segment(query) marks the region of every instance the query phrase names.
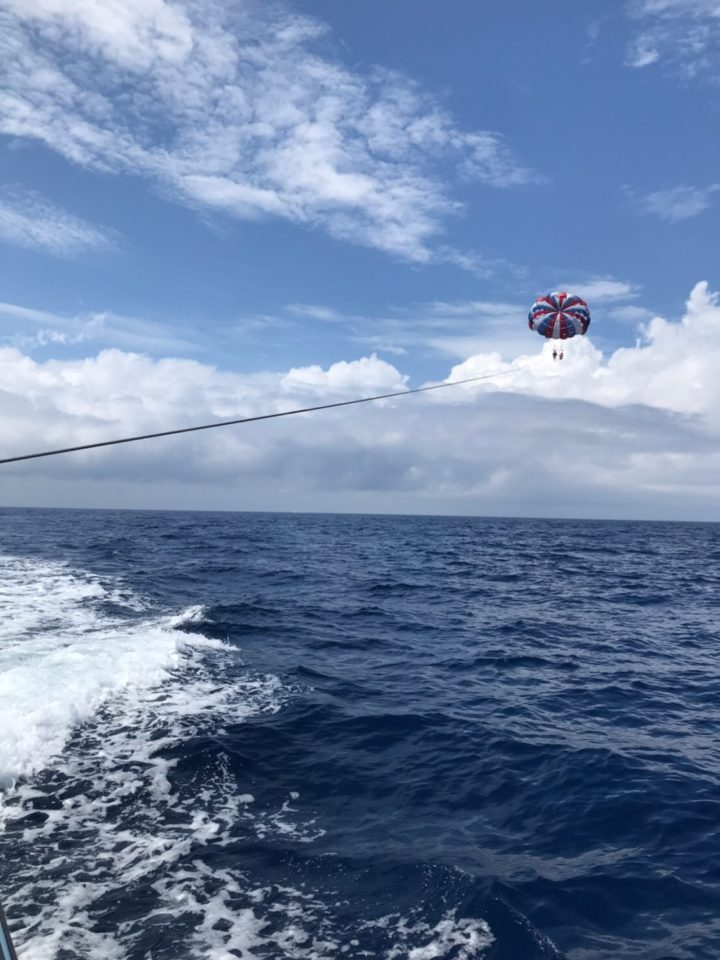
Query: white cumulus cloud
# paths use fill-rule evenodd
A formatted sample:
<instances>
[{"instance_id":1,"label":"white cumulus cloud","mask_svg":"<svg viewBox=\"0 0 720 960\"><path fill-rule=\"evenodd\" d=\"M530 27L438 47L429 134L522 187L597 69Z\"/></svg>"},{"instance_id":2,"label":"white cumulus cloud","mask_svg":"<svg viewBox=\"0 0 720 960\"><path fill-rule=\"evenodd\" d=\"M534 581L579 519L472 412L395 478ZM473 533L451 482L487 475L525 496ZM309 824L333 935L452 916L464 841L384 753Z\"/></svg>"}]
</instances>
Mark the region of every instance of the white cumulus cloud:
<instances>
[{"instance_id":1,"label":"white cumulus cloud","mask_svg":"<svg viewBox=\"0 0 720 960\"><path fill-rule=\"evenodd\" d=\"M6 502L27 503L448 512L720 518L720 377L720 303L707 284L694 287L681 322L655 317L645 326L640 344L603 356L587 337L570 342L566 360L553 362L547 344L507 364L495 353L478 354L453 368L449 379L499 373L494 381L401 399L2 467ZM408 379L397 367L374 356L331 365L249 375L224 371L198 361L150 357L114 349L83 360L36 362L15 347L0 348L0 450L7 455L280 410L403 388Z\"/></svg>"},{"instance_id":2,"label":"white cumulus cloud","mask_svg":"<svg viewBox=\"0 0 720 960\"><path fill-rule=\"evenodd\" d=\"M565 346L572 362L566 366L548 360L552 345L548 341L542 354L519 358L524 370L496 381L494 390L518 391L548 398L576 399L608 406L640 404L682 413L702 415L720 427L720 307L717 293L711 292L707 282L696 284L687 302L686 314L678 324L656 316L643 327L643 340L635 347L618 349L606 359L588 338L574 338ZM501 361L498 354L484 354L470 358L452 369L449 380L506 370L513 365Z\"/></svg>"}]
</instances>

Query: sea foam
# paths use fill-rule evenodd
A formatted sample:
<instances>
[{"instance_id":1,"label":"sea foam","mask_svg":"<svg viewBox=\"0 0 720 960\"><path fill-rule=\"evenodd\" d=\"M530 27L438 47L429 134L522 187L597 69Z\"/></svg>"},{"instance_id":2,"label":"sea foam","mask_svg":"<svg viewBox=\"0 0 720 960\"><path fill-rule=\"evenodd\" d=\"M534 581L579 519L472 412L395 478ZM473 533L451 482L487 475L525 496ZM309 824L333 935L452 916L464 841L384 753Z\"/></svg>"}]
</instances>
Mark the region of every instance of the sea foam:
<instances>
[{"instance_id":1,"label":"sea foam","mask_svg":"<svg viewBox=\"0 0 720 960\"><path fill-rule=\"evenodd\" d=\"M74 726L92 716L107 699L125 688L147 688L162 682L170 669L178 665L185 639L176 628L197 612L192 608L181 617L125 617L108 613L104 608L111 603L118 608L118 592L91 575L74 572L63 564L4 557L0 558L0 727L0 786L6 789L20 777L27 777L48 765L64 746ZM137 600L131 597L130 607L139 607Z\"/></svg>"}]
</instances>

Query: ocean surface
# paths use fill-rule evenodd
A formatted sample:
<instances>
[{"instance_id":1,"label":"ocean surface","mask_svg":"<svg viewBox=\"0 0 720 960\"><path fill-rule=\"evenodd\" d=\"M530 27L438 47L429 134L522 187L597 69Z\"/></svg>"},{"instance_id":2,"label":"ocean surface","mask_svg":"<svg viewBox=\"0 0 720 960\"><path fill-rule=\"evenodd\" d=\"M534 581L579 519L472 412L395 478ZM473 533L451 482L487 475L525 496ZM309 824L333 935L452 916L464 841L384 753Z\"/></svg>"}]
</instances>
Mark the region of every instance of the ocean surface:
<instances>
[{"instance_id":1,"label":"ocean surface","mask_svg":"<svg viewBox=\"0 0 720 960\"><path fill-rule=\"evenodd\" d=\"M21 960L182 960L377 958L385 960L707 960L720 958L720 525L270 514L1 510L0 515L0 889Z\"/></svg>"}]
</instances>

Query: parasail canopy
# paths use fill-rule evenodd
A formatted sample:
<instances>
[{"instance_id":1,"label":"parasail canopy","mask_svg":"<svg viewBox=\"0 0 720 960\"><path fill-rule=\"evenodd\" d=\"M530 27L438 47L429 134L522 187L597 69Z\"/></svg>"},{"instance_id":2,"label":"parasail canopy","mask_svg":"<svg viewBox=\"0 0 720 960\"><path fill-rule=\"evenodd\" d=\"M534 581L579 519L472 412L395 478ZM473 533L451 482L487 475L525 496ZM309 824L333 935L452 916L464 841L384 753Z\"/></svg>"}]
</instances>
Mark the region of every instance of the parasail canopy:
<instances>
[{"instance_id":1,"label":"parasail canopy","mask_svg":"<svg viewBox=\"0 0 720 960\"><path fill-rule=\"evenodd\" d=\"M528 324L530 329L547 338L558 339L566 339L585 334L590 324L590 312L587 304L582 298L564 291L555 291L537 299L532 306L528 316Z\"/></svg>"}]
</instances>

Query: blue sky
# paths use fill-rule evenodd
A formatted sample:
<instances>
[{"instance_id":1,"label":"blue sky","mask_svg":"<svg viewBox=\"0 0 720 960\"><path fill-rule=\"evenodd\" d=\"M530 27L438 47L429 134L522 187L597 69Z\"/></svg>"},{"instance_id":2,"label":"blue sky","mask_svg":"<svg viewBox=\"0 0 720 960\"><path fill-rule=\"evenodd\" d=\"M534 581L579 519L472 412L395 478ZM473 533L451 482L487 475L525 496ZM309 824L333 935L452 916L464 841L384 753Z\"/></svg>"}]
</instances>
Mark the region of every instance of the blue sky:
<instances>
[{"instance_id":1,"label":"blue sky","mask_svg":"<svg viewBox=\"0 0 720 960\"><path fill-rule=\"evenodd\" d=\"M708 280L707 317L718 282L717 240L720 217L720 16L712 0L661 0L456 3L306 0L292 4L73 0L0 0L3 85L0 103L1 344L29 362L41 382L44 368L78 381L78 362L109 350L148 357L155 363L184 358L229 376L262 407L261 376L268 387L294 368L321 368L325 393L338 363L358 393L367 385L444 379L453 368L485 371L493 352L503 364L543 349L526 329L527 306L538 292L567 285L587 296L593 309L591 378L603 380L617 350L647 347L647 325L655 315L678 325L695 284ZM571 396L610 406L620 401L586 392L576 368ZM568 401L567 384L556 394L516 381L515 392ZM58 408L66 433L91 428L68 420L81 395ZM670 399L662 409L704 416L689 400ZM119 410L99 418L116 433L125 421ZM197 412L216 413L209 385ZM645 386L626 400L655 405ZM37 395L16 387L24 403L37 404ZM375 370L350 366L376 355ZM177 415L196 418L184 398Z\"/></svg>"}]
</instances>

